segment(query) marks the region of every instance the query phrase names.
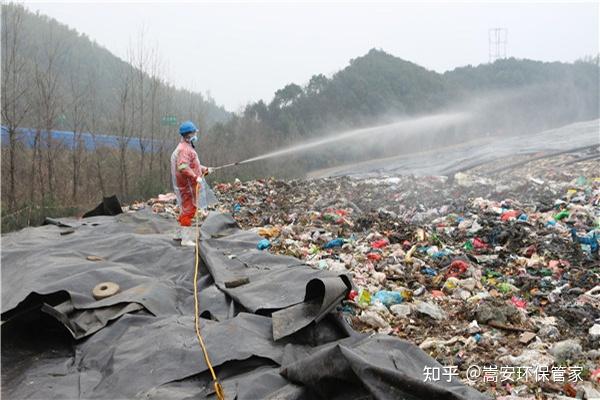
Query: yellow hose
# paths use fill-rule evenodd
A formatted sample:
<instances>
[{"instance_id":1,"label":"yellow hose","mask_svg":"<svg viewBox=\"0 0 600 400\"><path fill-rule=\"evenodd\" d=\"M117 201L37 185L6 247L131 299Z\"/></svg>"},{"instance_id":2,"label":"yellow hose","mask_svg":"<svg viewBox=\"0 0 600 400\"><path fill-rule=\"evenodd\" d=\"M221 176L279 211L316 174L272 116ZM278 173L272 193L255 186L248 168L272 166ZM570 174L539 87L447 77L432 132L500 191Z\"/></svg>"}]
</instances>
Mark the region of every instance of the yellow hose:
<instances>
[{"instance_id":1,"label":"yellow hose","mask_svg":"<svg viewBox=\"0 0 600 400\"><path fill-rule=\"evenodd\" d=\"M205 361L211 373L217 398L220 400L225 400L224 390L219 382L209 358L207 350L200 332L198 289L197 284L200 254L199 244L198 241L200 232L199 229L199 225L198 210L196 210L196 218L195 257L194 288L195 325L195 330L197 338L202 349ZM198 183L196 186L196 199L199 199L200 186Z\"/></svg>"}]
</instances>

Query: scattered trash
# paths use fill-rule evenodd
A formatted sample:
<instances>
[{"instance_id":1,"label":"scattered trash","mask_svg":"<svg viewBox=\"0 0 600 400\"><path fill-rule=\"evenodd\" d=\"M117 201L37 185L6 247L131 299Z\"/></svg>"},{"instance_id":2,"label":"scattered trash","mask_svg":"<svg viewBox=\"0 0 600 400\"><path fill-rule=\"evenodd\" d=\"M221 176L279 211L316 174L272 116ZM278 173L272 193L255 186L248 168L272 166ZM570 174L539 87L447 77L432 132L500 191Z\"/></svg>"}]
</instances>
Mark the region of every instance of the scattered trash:
<instances>
[{"instance_id":1,"label":"scattered trash","mask_svg":"<svg viewBox=\"0 0 600 400\"><path fill-rule=\"evenodd\" d=\"M390 307L390 311L395 315L399 317L404 318L408 317L412 312L411 306L410 305L402 304L395 304Z\"/></svg>"},{"instance_id":2,"label":"scattered trash","mask_svg":"<svg viewBox=\"0 0 600 400\"><path fill-rule=\"evenodd\" d=\"M362 288L358 296L358 302L361 306L366 307L371 303L371 296L368 290Z\"/></svg>"},{"instance_id":3,"label":"scattered trash","mask_svg":"<svg viewBox=\"0 0 600 400\"><path fill-rule=\"evenodd\" d=\"M580 344L577 340L569 339L555 343L553 347L549 351L554 357L557 363L562 363L568 361L576 361L582 353L582 348Z\"/></svg>"},{"instance_id":4,"label":"scattered trash","mask_svg":"<svg viewBox=\"0 0 600 400\"><path fill-rule=\"evenodd\" d=\"M526 345L528 344L535 339L536 335L535 333L529 332L525 332L521 334L519 338L519 342Z\"/></svg>"},{"instance_id":5,"label":"scattered trash","mask_svg":"<svg viewBox=\"0 0 600 400\"><path fill-rule=\"evenodd\" d=\"M580 389L577 394L581 393L581 398L589 400L593 400L600 399L600 391L596 390L592 385L590 382L584 382L579 385Z\"/></svg>"},{"instance_id":6,"label":"scattered trash","mask_svg":"<svg viewBox=\"0 0 600 400\"><path fill-rule=\"evenodd\" d=\"M378 328L382 329L389 328L388 322L376 312L372 311L365 311L359 316L359 320L364 323L374 328Z\"/></svg>"},{"instance_id":7,"label":"scattered trash","mask_svg":"<svg viewBox=\"0 0 600 400\"><path fill-rule=\"evenodd\" d=\"M513 296L511 299L512 304L516 307L519 308L524 309L528 306L527 305L526 301L520 298Z\"/></svg>"},{"instance_id":8,"label":"scattered trash","mask_svg":"<svg viewBox=\"0 0 600 400\"><path fill-rule=\"evenodd\" d=\"M336 247L340 247L344 244L344 240L339 238L335 239L334 239L326 243L323 247L325 249L331 249Z\"/></svg>"},{"instance_id":9,"label":"scattered trash","mask_svg":"<svg viewBox=\"0 0 600 400\"><path fill-rule=\"evenodd\" d=\"M271 242L267 239L263 239L258 242L257 247L258 250L263 250L267 249L271 247Z\"/></svg>"},{"instance_id":10,"label":"scattered trash","mask_svg":"<svg viewBox=\"0 0 600 400\"><path fill-rule=\"evenodd\" d=\"M378 261L382 259L382 258L381 254L377 253L368 253L367 256L368 259L372 261Z\"/></svg>"},{"instance_id":11,"label":"scattered trash","mask_svg":"<svg viewBox=\"0 0 600 400\"><path fill-rule=\"evenodd\" d=\"M389 243L386 239L383 239L381 240L376 241L370 244L374 248L379 249L387 247Z\"/></svg>"},{"instance_id":12,"label":"scattered trash","mask_svg":"<svg viewBox=\"0 0 600 400\"><path fill-rule=\"evenodd\" d=\"M513 322L518 323L520 320L521 316L518 310L514 306L507 304L497 304L497 302L483 302L477 307L475 315L478 323L483 324L493 321L501 323Z\"/></svg>"},{"instance_id":13,"label":"scattered trash","mask_svg":"<svg viewBox=\"0 0 600 400\"><path fill-rule=\"evenodd\" d=\"M473 334L481 332L481 328L479 326L477 321L475 320L474 320L469 324L468 329L468 333Z\"/></svg>"},{"instance_id":14,"label":"scattered trash","mask_svg":"<svg viewBox=\"0 0 600 400\"><path fill-rule=\"evenodd\" d=\"M532 366L543 367L547 368L555 363L553 357L536 350L525 350L518 356L507 355L500 357L498 361L506 365L519 366Z\"/></svg>"},{"instance_id":15,"label":"scattered trash","mask_svg":"<svg viewBox=\"0 0 600 400\"><path fill-rule=\"evenodd\" d=\"M506 221L513 220L517 218L521 215L521 212L516 210L505 211L501 216L501 220L504 221Z\"/></svg>"},{"instance_id":16,"label":"scattered trash","mask_svg":"<svg viewBox=\"0 0 600 400\"><path fill-rule=\"evenodd\" d=\"M546 326L542 326L538 332L538 336L546 340L555 340L560 337L560 333L557 327L556 326L548 325L544 325Z\"/></svg>"},{"instance_id":17,"label":"scattered trash","mask_svg":"<svg viewBox=\"0 0 600 400\"><path fill-rule=\"evenodd\" d=\"M268 238L274 238L280 235L280 229L276 227L262 227L258 229L258 234L263 237Z\"/></svg>"},{"instance_id":18,"label":"scattered trash","mask_svg":"<svg viewBox=\"0 0 600 400\"><path fill-rule=\"evenodd\" d=\"M598 248L600 231L600 180L597 175L597 161L559 167L558 158L538 160L499 175L487 177L485 166L454 175L454 180L443 177L406 176L352 178L346 177L290 181L272 179L214 185L219 211L232 213L243 229L252 229L265 239L260 241L272 253L297 257L317 269L351 274L355 287L348 295L342 308L359 330L391 334L425 346L430 354L443 365L458 365L460 378L464 380L468 365L555 365L557 360L576 356L590 372L598 368L595 354L600 316L600 273ZM521 385L497 385L491 396L534 396L534 388ZM163 203L164 213L171 215L176 208L174 202L149 204L153 207ZM574 338L580 339L579 348L559 343ZM488 384L477 387L485 391L493 387Z\"/></svg>"},{"instance_id":19,"label":"scattered trash","mask_svg":"<svg viewBox=\"0 0 600 400\"><path fill-rule=\"evenodd\" d=\"M247 277L240 277L238 278L232 279L224 282L226 288L235 288L246 284L250 282L249 278Z\"/></svg>"},{"instance_id":20,"label":"scattered trash","mask_svg":"<svg viewBox=\"0 0 600 400\"><path fill-rule=\"evenodd\" d=\"M446 271L446 276L455 277L463 275L468 269L468 265L465 261L461 260L456 260L451 263L447 272Z\"/></svg>"},{"instance_id":21,"label":"scattered trash","mask_svg":"<svg viewBox=\"0 0 600 400\"><path fill-rule=\"evenodd\" d=\"M440 309L437 305L425 302L416 302L416 311L423 314L427 315L434 319L439 320L446 318L446 315L444 311Z\"/></svg>"},{"instance_id":22,"label":"scattered trash","mask_svg":"<svg viewBox=\"0 0 600 400\"><path fill-rule=\"evenodd\" d=\"M565 218L569 217L569 211L565 209L554 215L554 220L559 221Z\"/></svg>"},{"instance_id":23,"label":"scattered trash","mask_svg":"<svg viewBox=\"0 0 600 400\"><path fill-rule=\"evenodd\" d=\"M594 324L593 326L589 328L589 334L592 340L595 340L600 338L600 324Z\"/></svg>"},{"instance_id":24,"label":"scattered trash","mask_svg":"<svg viewBox=\"0 0 600 400\"><path fill-rule=\"evenodd\" d=\"M347 299L351 301L354 301L358 295L358 292L354 289L350 291L347 296Z\"/></svg>"},{"instance_id":25,"label":"scattered trash","mask_svg":"<svg viewBox=\"0 0 600 400\"><path fill-rule=\"evenodd\" d=\"M598 252L599 245L597 235L595 231L591 232L591 234L586 236L578 236L575 228L571 228L571 234L572 238L575 243L579 243L586 246L589 246L589 253L594 253Z\"/></svg>"},{"instance_id":26,"label":"scattered trash","mask_svg":"<svg viewBox=\"0 0 600 400\"><path fill-rule=\"evenodd\" d=\"M592 382L599 383L600 383L600 368L597 369L591 372L590 377L592 381Z\"/></svg>"},{"instance_id":27,"label":"scattered trash","mask_svg":"<svg viewBox=\"0 0 600 400\"><path fill-rule=\"evenodd\" d=\"M385 306L389 307L393 305L402 303L404 299L401 293L393 291L387 291L383 290L377 292L372 296L371 301L377 301L381 302Z\"/></svg>"}]
</instances>

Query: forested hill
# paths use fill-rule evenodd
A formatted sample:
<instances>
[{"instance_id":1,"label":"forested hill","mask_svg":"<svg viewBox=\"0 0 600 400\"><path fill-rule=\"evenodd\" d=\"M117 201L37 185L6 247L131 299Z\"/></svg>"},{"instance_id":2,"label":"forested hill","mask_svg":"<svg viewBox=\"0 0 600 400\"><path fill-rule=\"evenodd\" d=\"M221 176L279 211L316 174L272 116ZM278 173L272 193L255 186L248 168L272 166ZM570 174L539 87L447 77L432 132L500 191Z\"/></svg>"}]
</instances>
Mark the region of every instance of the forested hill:
<instances>
[{"instance_id":1,"label":"forested hill","mask_svg":"<svg viewBox=\"0 0 600 400\"><path fill-rule=\"evenodd\" d=\"M482 134L510 135L537 132L579 121L599 118L599 70L597 58L573 63L543 62L513 58L498 60L494 63L462 67L440 74L377 49L372 49L366 54L350 61L348 66L329 77L319 73L303 84L291 83L276 92L270 102L260 101L248 105L241 115L237 115L227 123L215 125L210 143L216 148L235 141L238 145L223 158L215 154L214 162L231 161L259 154L263 151L337 131L376 125L406 117L423 115L455 109L471 111L472 119L468 126L450 128L431 141L420 138L412 140L421 148L436 144L448 144ZM358 152L345 148L342 155L338 145L329 145L324 153L289 168L294 172L377 156L393 155L411 149L410 143L403 142L373 150L373 143L378 140L373 136Z\"/></svg>"},{"instance_id":2,"label":"forested hill","mask_svg":"<svg viewBox=\"0 0 600 400\"><path fill-rule=\"evenodd\" d=\"M68 120L58 119L58 123L53 128L70 130L67 109L75 94L94 96L95 107L100 110L98 117L103 131L110 134L114 130L111 119L117 114L118 98L128 84L132 106L145 114L146 129L159 124L159 119L166 115L176 116L178 120L191 118L190 113L200 121L205 130L217 122L226 122L231 114L216 104L213 99L203 94L175 88L163 79L166 65L159 52L147 39L133 38L123 38L124 42L132 41L131 48L126 60L122 60L84 34L79 33L54 19L38 13L32 13L18 4L2 4L2 14L11 19L17 14L21 20L16 24L12 21L4 21L9 28L9 34L3 36L3 40L11 40L16 32L18 43L16 47L17 58L25 62L23 71L34 84L29 87L29 98L34 100L39 85L35 85L36 73L48 82L56 80L56 86L48 85L48 89L55 90L52 94L57 102L59 116L64 113ZM36 113L29 113L22 125L36 127ZM11 43L3 43L3 54L11 48ZM154 106L153 121L149 121L152 105ZM18 14L13 11L20 8ZM139 104L133 104L137 98Z\"/></svg>"},{"instance_id":3,"label":"forested hill","mask_svg":"<svg viewBox=\"0 0 600 400\"><path fill-rule=\"evenodd\" d=\"M567 106L569 112L563 112L562 121L549 121L550 124L570 122L574 120L598 118L598 88L599 70L598 65L592 62L560 63L549 63L527 60L507 59L499 60L494 63L463 67L441 74L432 71L379 50L373 49L364 56L351 60L349 65L329 78L315 74L305 86L292 83L277 91L269 105L260 102L247 106L246 115L259 117L270 126L285 133L295 133L308 134L328 123L342 122L349 125L360 124L386 114L392 114L400 116L426 113L457 102L494 93L518 89L524 90L515 96L522 95L531 96L525 91L551 95L551 101Z\"/></svg>"},{"instance_id":4,"label":"forested hill","mask_svg":"<svg viewBox=\"0 0 600 400\"><path fill-rule=\"evenodd\" d=\"M573 63L543 62L524 59L520 60L512 58L499 60L492 64L482 64L476 67L468 66L455 69L444 74L446 81L464 98L479 96L483 97L487 93L504 93L511 99L498 106L499 112L511 113L510 122L524 133L552 128L578 121L590 120L599 118L600 71L597 58ZM490 128L494 129L494 119L490 123ZM500 115L495 115L495 120L501 120Z\"/></svg>"}]
</instances>

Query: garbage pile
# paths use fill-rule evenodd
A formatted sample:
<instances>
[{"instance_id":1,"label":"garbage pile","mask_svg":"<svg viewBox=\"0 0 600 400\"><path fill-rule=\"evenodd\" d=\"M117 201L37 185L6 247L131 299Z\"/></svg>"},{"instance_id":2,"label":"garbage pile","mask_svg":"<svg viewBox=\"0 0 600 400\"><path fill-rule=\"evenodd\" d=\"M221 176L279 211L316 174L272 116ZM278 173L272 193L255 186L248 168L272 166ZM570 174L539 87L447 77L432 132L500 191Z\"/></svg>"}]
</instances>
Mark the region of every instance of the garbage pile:
<instances>
[{"instance_id":1,"label":"garbage pile","mask_svg":"<svg viewBox=\"0 0 600 400\"><path fill-rule=\"evenodd\" d=\"M414 342L467 383L498 398L558 398L562 396L593 398L600 395L600 166L597 160L568 164L556 157L529 163L495 175L476 169L451 176L365 176L286 181L272 179L218 184L213 187L219 200L218 211L231 213L243 228L255 231L263 238L255 245L261 250L300 258L315 269L350 273L355 287L339 307L356 330L389 334Z\"/></svg>"},{"instance_id":2,"label":"garbage pile","mask_svg":"<svg viewBox=\"0 0 600 400\"><path fill-rule=\"evenodd\" d=\"M152 198L145 202L133 202L133 203L123 207L125 211L137 211L145 209L147 206L150 207L153 213L162 215L168 217L176 217L179 212L179 208L177 204L177 196L173 193L168 193L164 194L160 194L156 197Z\"/></svg>"}]
</instances>

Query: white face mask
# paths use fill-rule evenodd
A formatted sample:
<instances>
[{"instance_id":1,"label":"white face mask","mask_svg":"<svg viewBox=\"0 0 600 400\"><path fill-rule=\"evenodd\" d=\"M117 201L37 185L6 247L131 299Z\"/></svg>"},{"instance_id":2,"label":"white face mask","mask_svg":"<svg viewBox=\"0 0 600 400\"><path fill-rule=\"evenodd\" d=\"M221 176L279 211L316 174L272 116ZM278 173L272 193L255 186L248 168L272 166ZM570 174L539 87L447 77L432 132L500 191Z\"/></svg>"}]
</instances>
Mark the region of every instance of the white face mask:
<instances>
[{"instance_id":1,"label":"white face mask","mask_svg":"<svg viewBox=\"0 0 600 400\"><path fill-rule=\"evenodd\" d=\"M192 136L189 140L190 143L195 143L198 139L197 135L193 135L195 136Z\"/></svg>"}]
</instances>

